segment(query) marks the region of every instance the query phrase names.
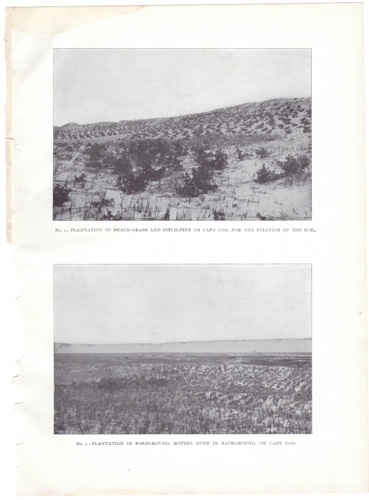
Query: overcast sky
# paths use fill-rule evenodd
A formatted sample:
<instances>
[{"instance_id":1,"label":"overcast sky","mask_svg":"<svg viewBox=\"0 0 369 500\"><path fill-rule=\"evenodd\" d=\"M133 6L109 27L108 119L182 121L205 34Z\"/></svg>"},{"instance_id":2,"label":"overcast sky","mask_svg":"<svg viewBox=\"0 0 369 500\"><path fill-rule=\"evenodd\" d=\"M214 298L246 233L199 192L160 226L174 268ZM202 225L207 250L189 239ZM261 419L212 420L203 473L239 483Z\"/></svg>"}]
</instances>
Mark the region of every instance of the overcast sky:
<instances>
[{"instance_id":1,"label":"overcast sky","mask_svg":"<svg viewBox=\"0 0 369 500\"><path fill-rule=\"evenodd\" d=\"M222 107L283 97L307 97L311 95L311 49L54 49L54 124L59 126L71 122L88 123L174 116L211 110Z\"/></svg>"},{"instance_id":2,"label":"overcast sky","mask_svg":"<svg viewBox=\"0 0 369 500\"><path fill-rule=\"evenodd\" d=\"M311 338L311 269L309 265L184 265L180 266L144 265L60 265L54 267L54 338L55 342L78 343L151 343L179 341L250 339Z\"/></svg>"}]
</instances>

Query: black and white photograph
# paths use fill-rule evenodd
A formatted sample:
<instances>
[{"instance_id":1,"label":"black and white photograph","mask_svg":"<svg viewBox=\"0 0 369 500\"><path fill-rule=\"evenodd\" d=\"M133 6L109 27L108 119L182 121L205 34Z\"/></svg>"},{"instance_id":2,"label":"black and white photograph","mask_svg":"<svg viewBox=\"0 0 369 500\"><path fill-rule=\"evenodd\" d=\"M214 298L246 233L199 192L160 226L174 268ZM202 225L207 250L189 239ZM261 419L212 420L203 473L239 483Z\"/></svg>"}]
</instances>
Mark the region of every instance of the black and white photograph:
<instances>
[{"instance_id":1,"label":"black and white photograph","mask_svg":"<svg viewBox=\"0 0 369 500\"><path fill-rule=\"evenodd\" d=\"M312 217L312 128L311 77L312 53L310 48L228 49L60 49L53 50L54 73L53 219L59 221L148 221L152 220L181 221L309 221Z\"/></svg>"},{"instance_id":2,"label":"black and white photograph","mask_svg":"<svg viewBox=\"0 0 369 500\"><path fill-rule=\"evenodd\" d=\"M33 497L167 495L312 495L368 492L369 479L368 400L368 329L366 217L366 75L365 26L369 11L368 2L264 2L145 5L98 4L28 7L15 4L4 9L5 139L6 200L3 221L7 236L4 281L9 300L4 303L4 366L9 375L9 418L2 423L11 446L5 462L16 475L16 495Z\"/></svg>"},{"instance_id":3,"label":"black and white photograph","mask_svg":"<svg viewBox=\"0 0 369 500\"><path fill-rule=\"evenodd\" d=\"M312 434L311 264L165 265L54 265L54 434Z\"/></svg>"}]
</instances>

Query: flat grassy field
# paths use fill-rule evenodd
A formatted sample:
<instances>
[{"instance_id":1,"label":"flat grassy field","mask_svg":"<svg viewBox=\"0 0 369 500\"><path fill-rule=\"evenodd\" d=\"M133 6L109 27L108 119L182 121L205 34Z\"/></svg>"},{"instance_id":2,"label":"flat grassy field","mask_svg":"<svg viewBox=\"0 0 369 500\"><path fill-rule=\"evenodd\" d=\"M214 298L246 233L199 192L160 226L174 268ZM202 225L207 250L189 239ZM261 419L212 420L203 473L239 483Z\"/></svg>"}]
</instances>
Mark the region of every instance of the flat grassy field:
<instances>
[{"instance_id":1,"label":"flat grassy field","mask_svg":"<svg viewBox=\"0 0 369 500\"><path fill-rule=\"evenodd\" d=\"M172 353L158 354L55 354L55 371L54 434L284 434L307 434L312 432L312 377L311 354L176 354Z\"/></svg>"}]
</instances>

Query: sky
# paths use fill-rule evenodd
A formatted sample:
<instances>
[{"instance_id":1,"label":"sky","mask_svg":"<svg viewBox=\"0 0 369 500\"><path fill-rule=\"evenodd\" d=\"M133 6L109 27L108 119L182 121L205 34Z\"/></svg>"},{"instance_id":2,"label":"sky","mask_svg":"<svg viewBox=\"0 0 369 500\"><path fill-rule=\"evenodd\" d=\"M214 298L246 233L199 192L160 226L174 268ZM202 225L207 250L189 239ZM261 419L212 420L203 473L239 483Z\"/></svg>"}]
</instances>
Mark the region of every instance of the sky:
<instances>
[{"instance_id":1,"label":"sky","mask_svg":"<svg viewBox=\"0 0 369 500\"><path fill-rule=\"evenodd\" d=\"M68 343L153 343L191 341L305 338L311 338L311 266L306 264L279 265L54 265L54 341Z\"/></svg>"},{"instance_id":2,"label":"sky","mask_svg":"<svg viewBox=\"0 0 369 500\"><path fill-rule=\"evenodd\" d=\"M166 117L207 111L223 107L284 97L311 97L311 49L54 49L54 125L60 126L74 121L81 124L101 122Z\"/></svg>"}]
</instances>

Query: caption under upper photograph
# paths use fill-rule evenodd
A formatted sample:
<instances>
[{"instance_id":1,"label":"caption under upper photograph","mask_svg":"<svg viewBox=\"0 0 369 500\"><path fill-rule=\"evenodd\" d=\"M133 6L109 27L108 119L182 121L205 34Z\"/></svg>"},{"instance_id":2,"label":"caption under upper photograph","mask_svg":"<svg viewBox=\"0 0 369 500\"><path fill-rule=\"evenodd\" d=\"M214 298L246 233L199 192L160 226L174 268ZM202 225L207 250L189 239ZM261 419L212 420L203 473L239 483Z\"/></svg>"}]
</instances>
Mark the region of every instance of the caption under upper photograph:
<instances>
[{"instance_id":1,"label":"caption under upper photograph","mask_svg":"<svg viewBox=\"0 0 369 500\"><path fill-rule=\"evenodd\" d=\"M311 49L54 49L54 110L53 219L60 221L142 221L157 220L180 221L199 221L312 220Z\"/></svg>"},{"instance_id":2,"label":"caption under upper photograph","mask_svg":"<svg viewBox=\"0 0 369 500\"><path fill-rule=\"evenodd\" d=\"M311 266L307 264L257 265L54 265L54 434L312 434L312 348L311 325Z\"/></svg>"}]
</instances>

